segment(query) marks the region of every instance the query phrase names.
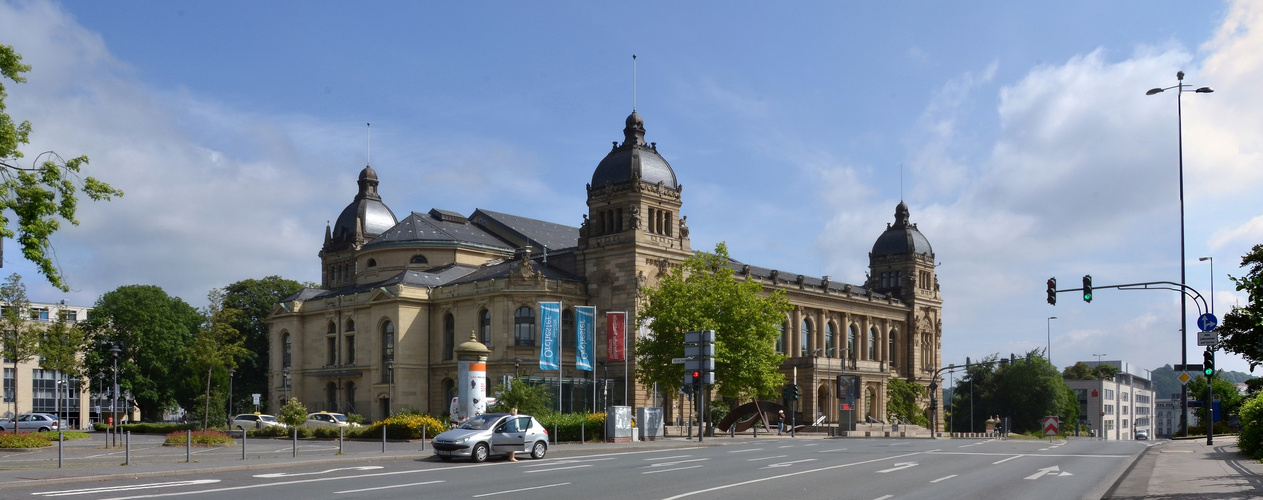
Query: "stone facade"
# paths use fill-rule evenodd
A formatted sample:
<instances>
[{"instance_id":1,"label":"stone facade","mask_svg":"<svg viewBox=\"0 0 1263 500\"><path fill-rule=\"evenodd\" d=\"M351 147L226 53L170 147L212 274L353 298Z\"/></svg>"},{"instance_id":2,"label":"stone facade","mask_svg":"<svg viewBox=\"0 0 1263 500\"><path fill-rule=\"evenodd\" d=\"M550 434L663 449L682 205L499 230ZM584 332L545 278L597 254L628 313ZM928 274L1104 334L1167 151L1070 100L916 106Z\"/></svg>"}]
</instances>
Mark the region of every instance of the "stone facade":
<instances>
[{"instance_id":1,"label":"stone facade","mask_svg":"<svg viewBox=\"0 0 1263 500\"><path fill-rule=\"evenodd\" d=\"M605 363L605 311L626 311L631 324L641 306L640 286L653 286L662 273L693 255L681 185L654 143L645 143L644 121L634 112L626 121L623 138L599 164L587 189L587 209L578 228L479 209L469 216L437 209L397 219L377 195L377 173L367 166L359 177L359 193L327 233L322 251L322 289L307 289L278 303L271 317L271 404L294 395L311 408L355 412L376 420L392 409L411 408L437 415L446 414L458 371L452 348L472 333L489 348L488 380L492 387L514 373L560 390L563 410L591 410L608 404L663 405L672 420L681 414L685 403L679 395L657 394L634 383L635 362ZM891 376L926 384L941 364L941 302L933 252L901 203L870 254L870 274L865 283L851 285L732 261L738 279L761 281L766 290L783 289L794 309L786 316L777 348L789 356L782 368L789 380L796 367L801 390L800 419L836 422L840 416L833 386L838 375L858 375L863 383L856 414L885 421L885 385ZM562 301L564 333L577 305L596 306L596 373L574 370L573 338L564 343L562 385L558 388L558 372L538 370L539 301ZM628 324L629 350L645 327Z\"/></svg>"}]
</instances>

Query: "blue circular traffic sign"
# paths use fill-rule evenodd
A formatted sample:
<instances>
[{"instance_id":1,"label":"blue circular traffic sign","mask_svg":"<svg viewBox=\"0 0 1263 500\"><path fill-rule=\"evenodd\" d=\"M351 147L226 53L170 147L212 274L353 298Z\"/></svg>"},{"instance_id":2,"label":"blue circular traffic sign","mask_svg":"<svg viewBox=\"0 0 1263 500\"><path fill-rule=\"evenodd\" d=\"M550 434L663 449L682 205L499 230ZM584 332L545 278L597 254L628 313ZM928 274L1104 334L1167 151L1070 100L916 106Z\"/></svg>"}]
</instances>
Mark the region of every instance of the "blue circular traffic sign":
<instances>
[{"instance_id":1,"label":"blue circular traffic sign","mask_svg":"<svg viewBox=\"0 0 1263 500\"><path fill-rule=\"evenodd\" d=\"M1205 313L1198 317L1197 324L1202 332L1208 332L1214 329L1217 325L1217 319L1212 313Z\"/></svg>"}]
</instances>

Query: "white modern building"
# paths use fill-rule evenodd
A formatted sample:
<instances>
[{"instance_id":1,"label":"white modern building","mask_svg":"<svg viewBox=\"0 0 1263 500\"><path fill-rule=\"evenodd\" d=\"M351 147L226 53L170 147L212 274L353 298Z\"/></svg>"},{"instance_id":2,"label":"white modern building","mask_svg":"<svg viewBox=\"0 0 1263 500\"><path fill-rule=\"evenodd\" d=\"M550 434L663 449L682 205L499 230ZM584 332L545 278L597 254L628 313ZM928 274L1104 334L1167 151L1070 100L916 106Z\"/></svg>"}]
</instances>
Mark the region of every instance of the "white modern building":
<instances>
[{"instance_id":1,"label":"white modern building","mask_svg":"<svg viewBox=\"0 0 1263 500\"><path fill-rule=\"evenodd\" d=\"M101 399L96 393L97 381L71 379L69 375L42 368L38 357L16 364L5 356L0 356L3 369L1 417L8 418L13 415L31 412L58 413L69 428L82 428L99 415L93 404L98 404ZM61 321L72 324L86 319L90 307L68 305L63 302L54 303L29 302L29 321L36 325L46 325Z\"/></svg>"},{"instance_id":2,"label":"white modern building","mask_svg":"<svg viewBox=\"0 0 1263 500\"><path fill-rule=\"evenodd\" d=\"M1079 426L1081 433L1112 440L1133 440L1138 431L1145 431L1151 436L1155 435L1154 423L1156 404L1150 372L1122 361L1083 361L1092 368L1099 364L1112 366L1118 371L1113 380L1065 380L1068 386L1076 392L1080 406L1080 417Z\"/></svg>"},{"instance_id":3,"label":"white modern building","mask_svg":"<svg viewBox=\"0 0 1263 500\"><path fill-rule=\"evenodd\" d=\"M1156 436L1161 437L1167 437L1176 435L1179 431L1179 421L1180 393L1173 393L1170 397L1157 400L1155 414L1155 428ZM1190 426L1196 426L1200 422L1194 408L1188 408L1186 417Z\"/></svg>"}]
</instances>

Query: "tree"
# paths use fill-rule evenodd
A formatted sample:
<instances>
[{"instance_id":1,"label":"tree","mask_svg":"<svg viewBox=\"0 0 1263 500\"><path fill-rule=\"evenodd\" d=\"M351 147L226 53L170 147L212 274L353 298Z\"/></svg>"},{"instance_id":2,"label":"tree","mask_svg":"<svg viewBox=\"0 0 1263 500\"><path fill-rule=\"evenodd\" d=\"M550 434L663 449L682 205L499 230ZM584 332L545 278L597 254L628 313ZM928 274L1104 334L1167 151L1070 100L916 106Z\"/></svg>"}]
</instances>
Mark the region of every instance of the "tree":
<instances>
[{"instance_id":1,"label":"tree","mask_svg":"<svg viewBox=\"0 0 1263 500\"><path fill-rule=\"evenodd\" d=\"M1221 421L1226 421L1237 414L1244 400L1233 383L1218 377L1213 377L1211 392L1214 398L1218 398L1221 408ZM1190 400L1205 400L1207 392L1207 378L1199 375L1187 383ZM1206 422L1206 415L1207 407L1211 406L1211 402L1206 402L1204 406L1195 411L1202 424Z\"/></svg>"},{"instance_id":2,"label":"tree","mask_svg":"<svg viewBox=\"0 0 1263 500\"><path fill-rule=\"evenodd\" d=\"M925 411L916 401L926 392L924 387L914 382L904 380L897 377L890 377L887 383L887 419L893 421L905 421L926 427L930 424L925 415Z\"/></svg>"},{"instance_id":3,"label":"tree","mask_svg":"<svg viewBox=\"0 0 1263 500\"><path fill-rule=\"evenodd\" d=\"M73 383L81 388L86 373L83 369L83 363L79 355L86 347L86 336L82 329L76 324L72 325L66 322L66 311L60 311L58 320L47 324L39 334L39 344L37 350L41 359L40 365L43 369L56 371L65 379L65 384ZM62 394L59 388L58 397Z\"/></svg>"},{"instance_id":4,"label":"tree","mask_svg":"<svg viewBox=\"0 0 1263 500\"><path fill-rule=\"evenodd\" d=\"M1055 415L1061 417L1066 422L1078 420L1078 399L1065 383L1060 373L1043 357L1036 354L1041 352L1036 348L1012 364L995 354L972 366L966 376L957 382L952 414L957 416L959 431L983 428L982 424L989 416L998 415L1011 418L1011 430L1019 433L1039 429L1042 423L1041 417ZM971 381L973 385L973 426L970 428L970 385Z\"/></svg>"},{"instance_id":5,"label":"tree","mask_svg":"<svg viewBox=\"0 0 1263 500\"><path fill-rule=\"evenodd\" d=\"M1065 378L1075 380L1112 380L1117 374L1117 368L1111 365L1103 364L1098 364L1094 366L1089 365L1083 362L1077 362L1076 364L1068 367L1063 370L1062 375Z\"/></svg>"},{"instance_id":6,"label":"tree","mask_svg":"<svg viewBox=\"0 0 1263 500\"><path fill-rule=\"evenodd\" d=\"M296 431L296 428L304 423L307 419L308 409L295 397L289 400L281 409L277 417L280 422L285 424Z\"/></svg>"},{"instance_id":7,"label":"tree","mask_svg":"<svg viewBox=\"0 0 1263 500\"><path fill-rule=\"evenodd\" d=\"M189 374L198 377L205 372L205 383L203 429L207 428L211 419L211 407L216 408L216 421L221 421L219 410L224 408L223 402L216 397L216 404L212 405L211 398L212 377L217 370L221 374L219 382L222 385L228 369L235 369L237 359L250 353L243 347L242 335L231 325L241 313L236 309L223 307L224 292L214 288L208 295L208 305L203 312L206 322L198 329L191 346L187 368ZM191 407L182 401L185 408Z\"/></svg>"},{"instance_id":8,"label":"tree","mask_svg":"<svg viewBox=\"0 0 1263 500\"><path fill-rule=\"evenodd\" d=\"M551 394L545 384L530 384L520 378L514 378L508 386L499 385L495 391L497 400L494 406L495 411L507 413L516 407L521 414L538 415L545 414L551 411L550 398Z\"/></svg>"},{"instance_id":9,"label":"tree","mask_svg":"<svg viewBox=\"0 0 1263 500\"><path fill-rule=\"evenodd\" d=\"M761 282L748 280L737 282L725 245L720 242L713 253L699 252L662 276L655 288L642 288L645 306L639 314L640 321L648 321L654 333L650 338L637 340L637 380L646 385L656 385L670 395L683 386L683 372L680 365L671 364L671 359L683 355L684 333L688 331L715 330L716 334L716 380L719 396L739 400L776 397L785 377L778 371L786 356L775 352L775 342L790 306L782 290L764 294Z\"/></svg>"},{"instance_id":10,"label":"tree","mask_svg":"<svg viewBox=\"0 0 1263 500\"><path fill-rule=\"evenodd\" d=\"M25 286L21 281L21 275L11 274L0 287L0 329L4 337L4 358L13 361L13 387L18 387L17 364L29 361L38 354L39 339L37 333L28 322L30 305ZM17 398L13 396L13 414L15 418L17 414Z\"/></svg>"},{"instance_id":11,"label":"tree","mask_svg":"<svg viewBox=\"0 0 1263 500\"><path fill-rule=\"evenodd\" d=\"M59 229L63 220L73 225L80 224L76 217L79 190L93 201L107 201L116 196L122 197L123 192L90 176L80 179L80 172L88 163L87 155L66 160L52 150L36 156L30 167L21 167L20 160L25 156L19 148L28 143L32 127L28 120L16 125L6 111L4 77L18 84L26 81L22 74L30 71L31 67L21 63L21 57L12 46L0 45L0 97L0 238L16 239L21 244L24 258L34 263L51 285L63 291L69 291L69 286L64 283L61 272L49 256L52 248L48 238ZM17 232L10 228L7 211L12 211L17 217Z\"/></svg>"},{"instance_id":12,"label":"tree","mask_svg":"<svg viewBox=\"0 0 1263 500\"><path fill-rule=\"evenodd\" d=\"M270 276L260 279L247 279L230 284L223 289L223 307L239 311L228 324L241 333L245 353L236 358L237 372L234 377L236 382L240 401L248 401L251 394L263 394L263 401L271 401L267 382L269 374L269 331L267 320L276 304L283 299L301 291L304 287L315 288L315 284L305 284L275 276ZM245 406L243 403L232 406Z\"/></svg>"},{"instance_id":13,"label":"tree","mask_svg":"<svg viewBox=\"0 0 1263 500\"><path fill-rule=\"evenodd\" d=\"M204 318L198 311L177 297L171 297L159 287L150 285L126 285L107 293L97 300L89 317L81 323L88 335L90 348L86 353L85 358L89 373L99 371L113 373L111 346L119 347L117 379L121 388L132 392L143 418L160 419L162 412L174 406L184 368L189 363L190 349Z\"/></svg>"},{"instance_id":14,"label":"tree","mask_svg":"<svg viewBox=\"0 0 1263 500\"><path fill-rule=\"evenodd\" d=\"M1256 245L1242 258L1241 267L1248 268L1246 275L1241 277L1230 277L1236 285L1236 290L1248 293L1248 302L1243 306L1233 307L1224 317L1217 329L1220 340L1220 345L1225 351L1240 354L1249 364L1251 373L1263 360L1263 305L1263 244Z\"/></svg>"}]
</instances>

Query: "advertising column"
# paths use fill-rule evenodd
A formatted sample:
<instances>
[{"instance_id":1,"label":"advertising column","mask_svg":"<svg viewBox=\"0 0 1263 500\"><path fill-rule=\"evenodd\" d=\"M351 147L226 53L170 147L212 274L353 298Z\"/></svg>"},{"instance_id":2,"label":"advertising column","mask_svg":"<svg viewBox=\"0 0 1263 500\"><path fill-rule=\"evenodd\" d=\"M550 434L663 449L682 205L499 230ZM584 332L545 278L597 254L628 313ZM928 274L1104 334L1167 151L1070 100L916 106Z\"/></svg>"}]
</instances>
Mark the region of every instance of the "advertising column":
<instances>
[{"instance_id":1,"label":"advertising column","mask_svg":"<svg viewBox=\"0 0 1263 500\"><path fill-rule=\"evenodd\" d=\"M459 414L462 420L485 413L487 409L486 398L486 362L490 350L478 341L472 331L470 340L459 345L455 350L458 361L458 375L457 390Z\"/></svg>"}]
</instances>

